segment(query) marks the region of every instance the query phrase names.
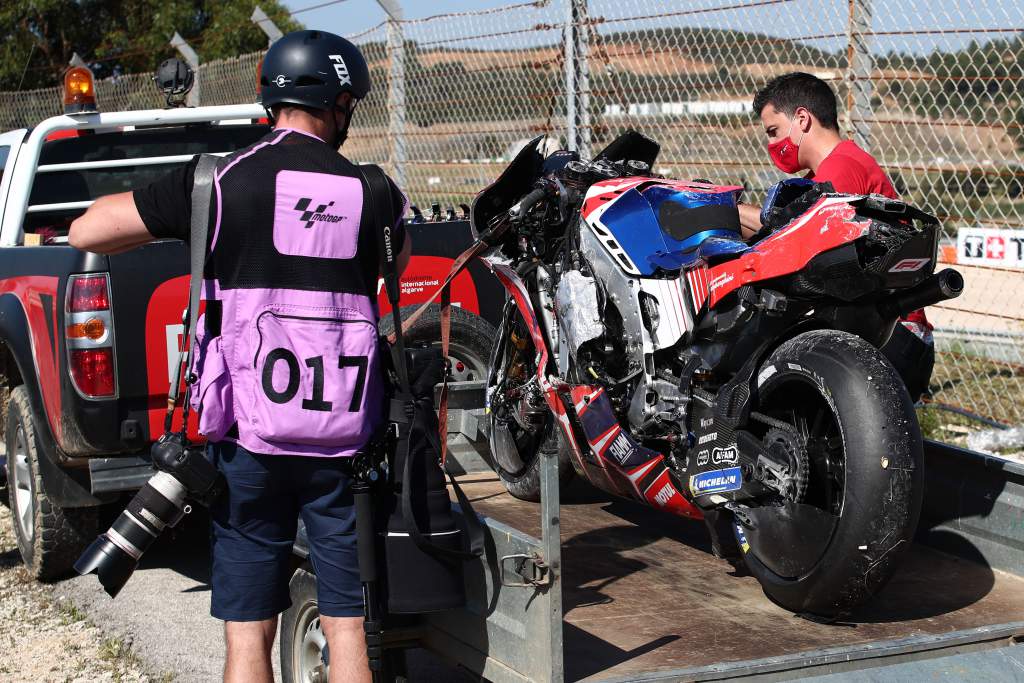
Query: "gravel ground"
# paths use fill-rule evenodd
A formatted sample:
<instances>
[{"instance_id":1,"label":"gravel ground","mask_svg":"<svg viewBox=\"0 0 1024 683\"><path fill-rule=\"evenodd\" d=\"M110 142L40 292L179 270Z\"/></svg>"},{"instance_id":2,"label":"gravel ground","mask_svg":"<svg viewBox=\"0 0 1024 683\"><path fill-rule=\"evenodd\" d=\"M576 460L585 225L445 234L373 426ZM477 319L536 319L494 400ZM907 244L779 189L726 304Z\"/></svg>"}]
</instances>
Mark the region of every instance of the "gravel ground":
<instances>
[{"instance_id":1,"label":"gravel ground","mask_svg":"<svg viewBox=\"0 0 1024 683\"><path fill-rule=\"evenodd\" d=\"M52 587L35 582L26 572L18 552L9 509L0 505L0 654L0 681L43 681L84 682L105 681L130 682L171 681L172 676L146 669L126 639L107 636L79 609L66 599L55 596Z\"/></svg>"}]
</instances>

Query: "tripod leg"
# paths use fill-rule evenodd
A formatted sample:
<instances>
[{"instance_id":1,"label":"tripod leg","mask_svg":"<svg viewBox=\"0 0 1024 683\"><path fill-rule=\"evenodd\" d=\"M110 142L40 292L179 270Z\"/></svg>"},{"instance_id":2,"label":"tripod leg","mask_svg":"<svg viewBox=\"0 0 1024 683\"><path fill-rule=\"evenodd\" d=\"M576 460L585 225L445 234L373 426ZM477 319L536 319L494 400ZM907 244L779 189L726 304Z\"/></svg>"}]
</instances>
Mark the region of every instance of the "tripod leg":
<instances>
[{"instance_id":1,"label":"tripod leg","mask_svg":"<svg viewBox=\"0 0 1024 683\"><path fill-rule=\"evenodd\" d=\"M376 541L374 531L372 496L367 482L357 480L353 485L354 502L356 513L356 531L358 560L364 600L364 627L370 672L374 683L384 683L382 629L376 548Z\"/></svg>"}]
</instances>

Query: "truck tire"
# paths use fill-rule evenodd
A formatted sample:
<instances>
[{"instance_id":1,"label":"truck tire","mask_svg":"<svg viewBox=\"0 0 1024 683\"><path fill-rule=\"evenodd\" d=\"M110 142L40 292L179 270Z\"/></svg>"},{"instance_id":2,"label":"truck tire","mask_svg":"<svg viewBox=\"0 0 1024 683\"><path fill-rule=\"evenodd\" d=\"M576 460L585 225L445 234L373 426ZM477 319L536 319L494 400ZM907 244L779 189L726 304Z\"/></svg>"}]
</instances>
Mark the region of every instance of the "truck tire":
<instances>
[{"instance_id":1,"label":"truck tire","mask_svg":"<svg viewBox=\"0 0 1024 683\"><path fill-rule=\"evenodd\" d=\"M317 581L315 575L301 568L293 574L289 584L289 588L292 605L283 613L281 621L280 666L283 683L303 683L328 680L328 670L323 661L322 654L327 642L320 624L320 617L317 605ZM395 650L385 650L384 680L405 683L406 677L397 673L404 670L404 652Z\"/></svg>"},{"instance_id":2,"label":"truck tire","mask_svg":"<svg viewBox=\"0 0 1024 683\"><path fill-rule=\"evenodd\" d=\"M832 330L806 332L782 344L758 371L758 410L773 418L801 425L805 448L795 451L807 475L799 495L805 506L817 507L829 516L817 512L801 518L790 512L780 513L779 529L790 527L774 538L785 542L754 541L766 527L745 530L736 523L737 539L744 548L744 561L770 599L793 612L831 618L845 615L874 596L892 576L903 553L911 545L919 517L923 493L923 443L912 402L898 373L876 348L856 335ZM764 442L788 439L781 429L768 428ZM796 519L812 519L828 521L800 527ZM768 507L750 509L755 513L772 515ZM814 406L804 415L805 406ZM811 545L809 538L821 540Z\"/></svg>"},{"instance_id":3,"label":"truck tire","mask_svg":"<svg viewBox=\"0 0 1024 683\"><path fill-rule=\"evenodd\" d=\"M53 504L46 493L38 464L41 457L36 441L35 427L36 421L25 385L21 385L11 391L5 427L5 437L10 506L15 534L21 556L30 575L37 580L48 581L60 578L67 574L82 552L98 533L98 510L94 508L63 509Z\"/></svg>"},{"instance_id":4,"label":"truck tire","mask_svg":"<svg viewBox=\"0 0 1024 683\"><path fill-rule=\"evenodd\" d=\"M487 363L496 334L494 327L480 316L456 306L451 306L451 317L449 358L451 362L450 381L479 381L486 379ZM406 344L425 343L440 347L441 309L440 304L431 304L421 317L417 319L411 329L406 329L403 323L403 334ZM389 314L381 317L380 328L382 334L390 335L394 329L392 316ZM403 318L410 316L418 307L408 306L401 309Z\"/></svg>"},{"instance_id":5,"label":"truck tire","mask_svg":"<svg viewBox=\"0 0 1024 683\"><path fill-rule=\"evenodd\" d=\"M281 622L280 665L283 683L305 683L312 680L327 680L327 671L322 662L321 654L326 644L326 639L320 626L315 575L303 569L298 569L291 578L289 588L292 605L283 613Z\"/></svg>"}]
</instances>

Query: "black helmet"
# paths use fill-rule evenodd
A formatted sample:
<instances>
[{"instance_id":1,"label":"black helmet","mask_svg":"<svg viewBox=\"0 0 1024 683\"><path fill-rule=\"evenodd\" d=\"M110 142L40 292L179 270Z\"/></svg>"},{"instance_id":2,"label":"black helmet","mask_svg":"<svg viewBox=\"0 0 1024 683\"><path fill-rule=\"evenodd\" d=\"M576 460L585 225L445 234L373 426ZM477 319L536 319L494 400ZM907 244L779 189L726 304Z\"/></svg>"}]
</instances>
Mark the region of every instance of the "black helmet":
<instances>
[{"instance_id":1,"label":"black helmet","mask_svg":"<svg viewBox=\"0 0 1024 683\"><path fill-rule=\"evenodd\" d=\"M327 32L312 30L302 30L290 33L277 40L269 49L263 60L260 79L262 104L268 109L276 104L289 103L324 110L333 110L338 94L349 92L357 101L367 96L371 86L367 63L358 48L348 40Z\"/></svg>"}]
</instances>

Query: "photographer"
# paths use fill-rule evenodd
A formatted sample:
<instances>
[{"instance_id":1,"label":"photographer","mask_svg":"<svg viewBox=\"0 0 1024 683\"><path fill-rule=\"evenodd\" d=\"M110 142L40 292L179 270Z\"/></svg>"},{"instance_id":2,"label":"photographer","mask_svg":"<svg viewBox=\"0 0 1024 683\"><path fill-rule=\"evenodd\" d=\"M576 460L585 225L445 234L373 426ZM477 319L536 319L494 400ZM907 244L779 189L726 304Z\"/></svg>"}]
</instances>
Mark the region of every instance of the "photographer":
<instances>
[{"instance_id":1,"label":"photographer","mask_svg":"<svg viewBox=\"0 0 1024 683\"><path fill-rule=\"evenodd\" d=\"M261 92L275 129L256 144L225 157L217 165L209 222L209 245L203 285L205 313L198 326L192 402L200 412L200 430L209 440L207 455L226 479L227 491L212 508L212 615L226 622L225 681L272 681L271 652L279 614L289 606L288 582L298 514L305 520L316 575L321 622L331 653L330 681L369 681L363 630L363 599L357 565L352 498L346 461L365 446L382 420L383 387L377 340L378 239L359 168L336 152L345 139L356 105L370 90L369 68L359 50L345 39L320 31L297 31L279 39L269 50L262 65ZM196 160L143 189L102 198L71 226L70 242L77 248L108 254L124 251L158 238L189 239L190 201ZM390 244L399 251L398 272L406 265L412 247L400 222L390 230ZM392 183L395 216L404 214L405 198Z\"/></svg>"}]
</instances>

